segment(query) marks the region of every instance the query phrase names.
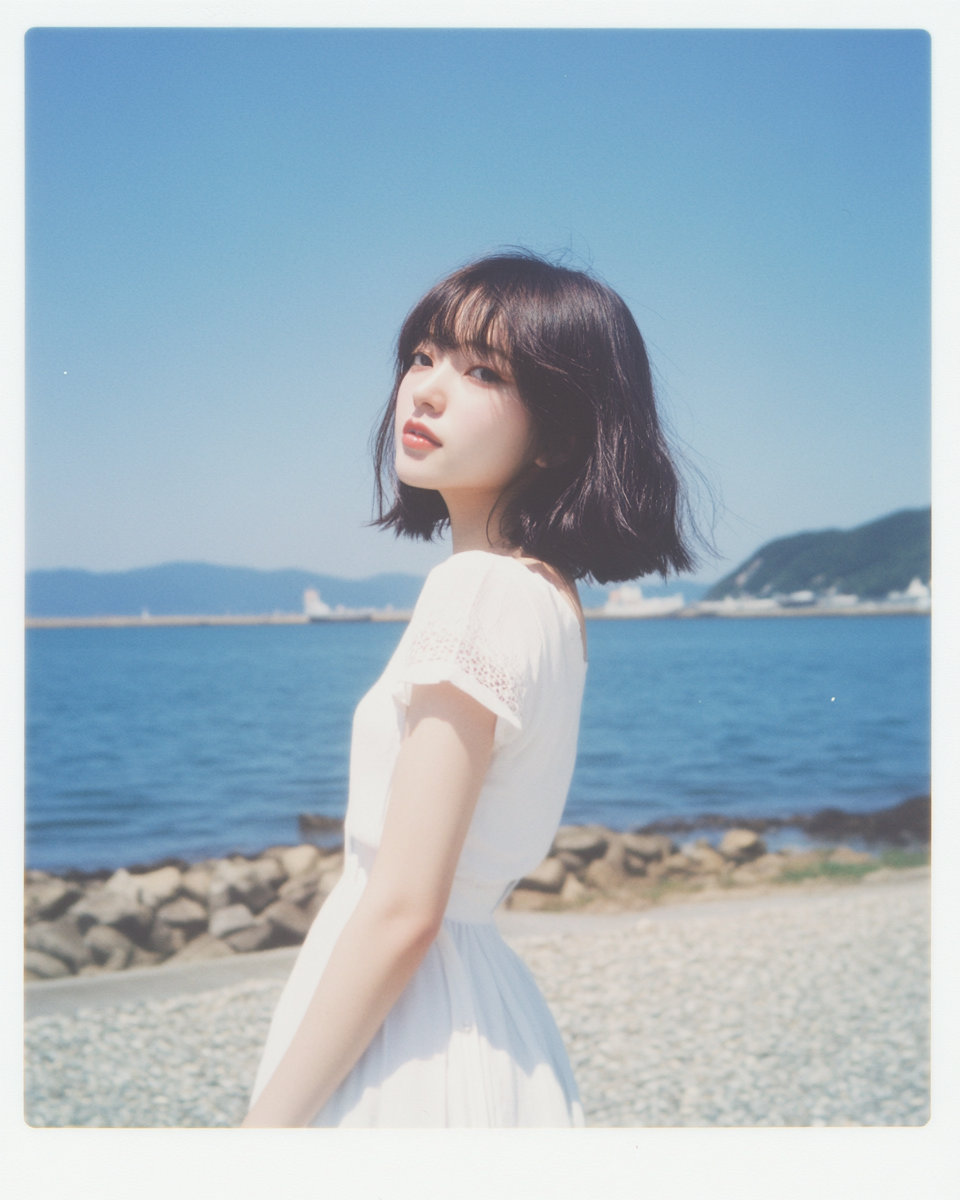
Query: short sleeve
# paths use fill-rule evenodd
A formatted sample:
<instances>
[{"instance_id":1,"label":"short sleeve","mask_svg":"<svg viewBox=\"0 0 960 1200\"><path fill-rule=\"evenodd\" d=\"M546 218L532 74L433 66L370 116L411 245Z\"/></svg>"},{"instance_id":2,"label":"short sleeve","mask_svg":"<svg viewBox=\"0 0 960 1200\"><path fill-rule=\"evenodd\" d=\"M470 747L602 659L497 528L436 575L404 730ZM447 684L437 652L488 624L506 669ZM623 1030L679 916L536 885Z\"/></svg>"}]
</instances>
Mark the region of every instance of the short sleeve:
<instances>
[{"instance_id":1,"label":"short sleeve","mask_svg":"<svg viewBox=\"0 0 960 1200\"><path fill-rule=\"evenodd\" d=\"M461 552L434 569L427 578L407 631L393 695L402 705L408 705L412 685L450 682L498 716L495 743L499 746L513 739L525 726L539 669L543 633L529 594L529 583L520 564L501 556L480 552Z\"/></svg>"}]
</instances>

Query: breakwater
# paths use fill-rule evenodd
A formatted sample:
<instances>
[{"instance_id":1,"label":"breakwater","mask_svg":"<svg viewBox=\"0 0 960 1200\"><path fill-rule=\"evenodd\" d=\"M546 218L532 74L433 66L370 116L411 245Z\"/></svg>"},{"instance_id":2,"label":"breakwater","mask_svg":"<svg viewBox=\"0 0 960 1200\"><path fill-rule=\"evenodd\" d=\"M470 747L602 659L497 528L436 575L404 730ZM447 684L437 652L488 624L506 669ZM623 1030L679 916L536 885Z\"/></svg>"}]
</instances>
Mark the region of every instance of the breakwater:
<instances>
[{"instance_id":1,"label":"breakwater","mask_svg":"<svg viewBox=\"0 0 960 1200\"><path fill-rule=\"evenodd\" d=\"M133 967L190 962L299 944L343 871L342 846L303 844L272 847L254 856L235 855L192 863L177 859L110 871L51 873L29 869L25 875L26 967L28 981L113 972ZM930 824L929 798L917 798L876 814L820 814L807 820L815 827L818 817L836 830L848 816L861 834L871 829L885 843L885 850L858 851L845 844L771 851L757 829L729 826L717 842L703 837L680 844L662 831L620 832L598 825L561 827L545 860L518 884L505 903L507 909L600 912L649 906L679 890L794 883L815 878L858 878L873 871L925 862ZM338 822L308 814L300 819L303 833L335 840Z\"/></svg>"}]
</instances>

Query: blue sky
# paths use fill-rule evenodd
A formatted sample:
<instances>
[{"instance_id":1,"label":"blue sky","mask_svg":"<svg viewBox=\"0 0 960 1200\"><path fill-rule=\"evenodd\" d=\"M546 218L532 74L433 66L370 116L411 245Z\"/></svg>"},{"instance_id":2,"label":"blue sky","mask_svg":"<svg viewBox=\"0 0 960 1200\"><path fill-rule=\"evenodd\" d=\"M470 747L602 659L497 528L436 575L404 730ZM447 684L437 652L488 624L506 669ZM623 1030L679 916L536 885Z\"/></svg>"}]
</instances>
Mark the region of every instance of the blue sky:
<instances>
[{"instance_id":1,"label":"blue sky","mask_svg":"<svg viewBox=\"0 0 960 1200\"><path fill-rule=\"evenodd\" d=\"M179 559L268 567L295 566L356 577L384 570L424 571L446 553L363 528L370 515L369 434L390 388L392 341L407 309L437 277L480 253L517 243L590 266L628 300L647 339L665 415L685 453L723 500L715 536L722 558L701 568L700 579L716 578L766 539L802 529L851 525L929 500L929 41L922 31L380 30L41 30L27 35L28 393L28 566L117 569Z\"/></svg>"}]
</instances>

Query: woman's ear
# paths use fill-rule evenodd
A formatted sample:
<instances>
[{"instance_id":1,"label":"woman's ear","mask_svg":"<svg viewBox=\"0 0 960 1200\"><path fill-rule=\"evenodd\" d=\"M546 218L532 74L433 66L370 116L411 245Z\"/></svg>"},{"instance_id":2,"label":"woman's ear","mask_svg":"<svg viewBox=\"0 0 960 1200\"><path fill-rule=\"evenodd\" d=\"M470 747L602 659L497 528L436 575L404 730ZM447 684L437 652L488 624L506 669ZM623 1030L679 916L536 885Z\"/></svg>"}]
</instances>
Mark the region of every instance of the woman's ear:
<instances>
[{"instance_id":1,"label":"woman's ear","mask_svg":"<svg viewBox=\"0 0 960 1200\"><path fill-rule=\"evenodd\" d=\"M561 466L573 455L576 445L576 438L573 434L561 439L534 459L534 465L542 469L551 469Z\"/></svg>"}]
</instances>

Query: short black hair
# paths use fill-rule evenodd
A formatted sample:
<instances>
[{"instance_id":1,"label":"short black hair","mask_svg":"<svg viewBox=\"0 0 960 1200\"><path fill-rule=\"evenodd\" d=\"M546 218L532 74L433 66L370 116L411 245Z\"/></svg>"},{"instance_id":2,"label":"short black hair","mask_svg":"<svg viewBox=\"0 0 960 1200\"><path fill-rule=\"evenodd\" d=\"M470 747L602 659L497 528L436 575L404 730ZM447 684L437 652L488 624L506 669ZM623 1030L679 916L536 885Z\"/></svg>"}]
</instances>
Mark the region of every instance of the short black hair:
<instances>
[{"instance_id":1,"label":"short black hair","mask_svg":"<svg viewBox=\"0 0 960 1200\"><path fill-rule=\"evenodd\" d=\"M450 522L441 493L400 483L395 474L394 418L399 386L417 350L427 342L443 349L467 348L508 359L521 400L533 418L538 453L554 463L506 494L499 520L500 534L525 554L551 564L574 579L592 576L599 584L691 569L695 562L689 544L682 486L658 418L651 373L643 338L627 305L612 289L583 271L568 269L525 250L486 256L458 270L432 287L407 316L398 337L395 384L374 443L378 516L373 523L428 542Z\"/></svg>"}]
</instances>

